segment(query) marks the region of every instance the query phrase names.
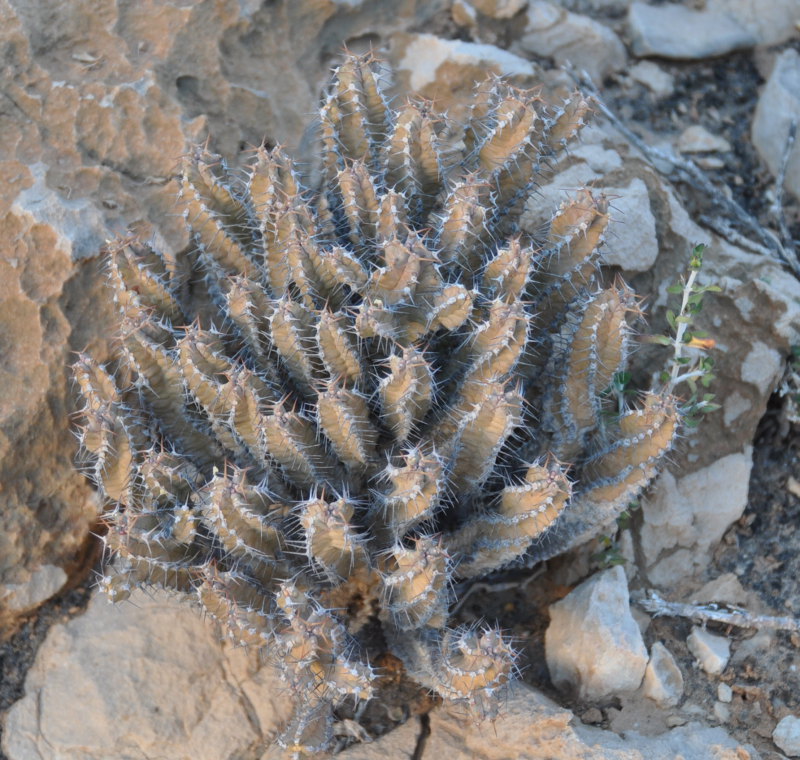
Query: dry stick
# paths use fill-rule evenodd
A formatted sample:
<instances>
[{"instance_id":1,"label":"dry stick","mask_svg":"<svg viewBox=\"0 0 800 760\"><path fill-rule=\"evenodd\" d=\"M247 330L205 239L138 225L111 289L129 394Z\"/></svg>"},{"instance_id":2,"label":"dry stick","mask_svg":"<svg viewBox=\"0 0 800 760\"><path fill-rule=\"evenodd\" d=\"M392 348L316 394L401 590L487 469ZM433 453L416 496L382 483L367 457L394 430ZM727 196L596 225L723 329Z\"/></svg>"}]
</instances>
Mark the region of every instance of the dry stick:
<instances>
[{"instance_id":1,"label":"dry stick","mask_svg":"<svg viewBox=\"0 0 800 760\"><path fill-rule=\"evenodd\" d=\"M776 190L775 199L770 209L776 219L784 246L796 257L796 253L790 231L786 222L783 205L784 186L790 155L795 142L798 124L796 120L792 120L788 132L776 181Z\"/></svg>"},{"instance_id":2,"label":"dry stick","mask_svg":"<svg viewBox=\"0 0 800 760\"><path fill-rule=\"evenodd\" d=\"M701 190L720 214L721 219L701 218L704 222L725 239L732 223L740 225L758 240L761 245L785 264L796 276L800 277L800 263L788 236L781 231L787 241L782 242L760 225L758 221L736 202L722 193L693 161L648 145L626 125L616 115L603 101L590 76L583 70L579 77L573 72L569 72L578 85L593 98L598 108L622 135L639 151L655 170L672 181L682 182Z\"/></svg>"},{"instance_id":3,"label":"dry stick","mask_svg":"<svg viewBox=\"0 0 800 760\"><path fill-rule=\"evenodd\" d=\"M655 616L666 616L687 618L705 624L712 622L747 628L800 632L800 619L789 617L781 617L765 615L756 615L740 608L734 607L723 609L715 604L697 605L666 601L656 592L650 589L646 598L632 598L634 602L641 608Z\"/></svg>"}]
</instances>

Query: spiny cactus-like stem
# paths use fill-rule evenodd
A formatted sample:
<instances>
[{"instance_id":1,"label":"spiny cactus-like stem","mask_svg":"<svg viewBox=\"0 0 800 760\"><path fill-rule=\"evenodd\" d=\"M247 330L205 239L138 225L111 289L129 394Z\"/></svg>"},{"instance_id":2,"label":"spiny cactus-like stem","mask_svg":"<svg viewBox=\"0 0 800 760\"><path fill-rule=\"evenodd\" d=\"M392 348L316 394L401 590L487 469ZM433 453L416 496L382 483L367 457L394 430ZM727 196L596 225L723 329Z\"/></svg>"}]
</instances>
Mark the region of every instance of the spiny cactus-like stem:
<instances>
[{"instance_id":1,"label":"spiny cactus-like stem","mask_svg":"<svg viewBox=\"0 0 800 760\"><path fill-rule=\"evenodd\" d=\"M196 149L184 159L179 202L194 242L178 266L145 244L125 239L109 249L109 285L121 313L119 362L114 372L81 355L74 369L85 402L81 439L90 474L109 503L107 549L118 558L101 582L112 598L122 599L137 585L159 584L187 592L240 643L258 648L279 668L299 707L279 741L291 756L305 756L329 747L336 704L374 698L382 684L363 631L374 630L420 684L480 715L493 714L503 685L515 677L517 653L497 627L453 628L448 625L455 584L566 547L613 519L654 474L676 435L679 407L665 392L647 394L639 407L614 414L604 392L627 361L629 320L638 312L633 294L621 283L603 289L597 275L599 251L609 219L606 199L585 189L555 212L546 237L537 243L519 232L518 217L541 169L580 130L590 106L577 93L557 107L495 79L478 87L470 117L454 142L444 145L443 119L421 100L392 111L369 58L348 57L338 70L320 110L323 184L315 193L301 187L292 162L280 149L258 149L243 181L234 180L221 158Z\"/></svg>"}]
</instances>

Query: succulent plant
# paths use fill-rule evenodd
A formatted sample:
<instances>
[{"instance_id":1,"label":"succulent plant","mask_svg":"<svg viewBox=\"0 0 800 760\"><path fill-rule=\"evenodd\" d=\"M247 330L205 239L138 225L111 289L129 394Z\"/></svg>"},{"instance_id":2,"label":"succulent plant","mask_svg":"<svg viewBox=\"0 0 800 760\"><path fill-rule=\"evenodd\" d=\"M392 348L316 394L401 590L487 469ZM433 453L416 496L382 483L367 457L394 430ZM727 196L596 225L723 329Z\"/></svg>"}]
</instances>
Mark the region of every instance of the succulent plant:
<instances>
[{"instance_id":1,"label":"succulent plant","mask_svg":"<svg viewBox=\"0 0 800 760\"><path fill-rule=\"evenodd\" d=\"M539 240L520 233L519 217L540 173L582 126L590 106L578 94L555 106L495 79L478 86L466 124L448 124L423 101L410 101L396 112L387 103L372 59L349 56L338 69L320 111L323 177L316 193L302 187L292 161L279 149L259 148L244 178L235 176L219 157L197 148L183 161L180 202L194 244L176 259L132 238L115 242L107 255L110 286L121 314L120 352L112 368L81 354L74 368L85 404L80 436L89 472L108 503L106 549L117 558L101 582L113 600L142 585L166 586L190 595L239 642L259 649L280 668L299 705L280 742L294 756L325 750L331 741L332 707L345 700L370 700L381 677L363 643L363 630L376 627L411 679L480 715L493 712L499 690L515 675L517 652L497 626L448 626L455 583L557 553L606 527L652 477L675 435L679 419L676 402L664 392L645 394L637 408L612 410L607 389L626 362L636 299L622 282L603 288L598 279L599 250L609 218L606 199L585 189L558 210Z\"/></svg>"}]
</instances>

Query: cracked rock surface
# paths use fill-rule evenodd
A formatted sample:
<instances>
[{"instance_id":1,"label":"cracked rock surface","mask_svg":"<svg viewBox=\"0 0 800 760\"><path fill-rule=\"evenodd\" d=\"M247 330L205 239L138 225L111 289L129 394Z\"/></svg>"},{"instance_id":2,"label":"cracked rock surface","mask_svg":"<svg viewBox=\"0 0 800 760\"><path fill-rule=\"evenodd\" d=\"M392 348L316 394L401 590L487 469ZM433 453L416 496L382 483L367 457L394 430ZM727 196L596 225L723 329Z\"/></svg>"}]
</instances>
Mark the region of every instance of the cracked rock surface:
<instances>
[{"instance_id":1,"label":"cracked rock surface","mask_svg":"<svg viewBox=\"0 0 800 760\"><path fill-rule=\"evenodd\" d=\"M288 714L289 703L275 674L245 650L221 643L218 630L203 619L199 612L163 591L147 594L138 590L127 603L115 606L99 595L93 598L85 614L51 629L26 680L25 695L7 714L2 748L9 760L94 760L146 758L170 760L258 757Z\"/></svg>"}]
</instances>

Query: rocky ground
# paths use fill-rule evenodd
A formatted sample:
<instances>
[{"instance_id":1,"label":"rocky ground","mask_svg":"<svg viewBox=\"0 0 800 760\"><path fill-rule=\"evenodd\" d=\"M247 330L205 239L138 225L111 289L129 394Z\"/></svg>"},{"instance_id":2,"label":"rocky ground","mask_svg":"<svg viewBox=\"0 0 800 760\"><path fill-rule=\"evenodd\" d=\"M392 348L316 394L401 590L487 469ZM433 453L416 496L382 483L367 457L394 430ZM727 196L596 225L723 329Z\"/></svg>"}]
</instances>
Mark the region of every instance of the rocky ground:
<instances>
[{"instance_id":1,"label":"rocky ground","mask_svg":"<svg viewBox=\"0 0 800 760\"><path fill-rule=\"evenodd\" d=\"M626 0L353 0L130 2L0 0L0 379L4 391L0 405L0 703L3 758L10 760L116 758L261 758L286 710L279 685L248 651L228 647L194 610L163 593L141 594L113 608L92 590L99 505L87 483L73 470L72 393L66 368L72 352L90 347L95 356L108 356L112 308L105 297L97 253L105 240L128 229L154 236L170 251L187 243L173 208L175 163L189 142L205 140L237 166L253 145L282 143L314 165L309 119L323 83L343 44L356 52L373 47L393 63L396 93L419 91L459 118L474 80L492 72L557 93L581 84L598 94L597 118L529 203L525 224L535 232L567 193L588 184L612 195L616 221L606 247L609 277L620 271L647 300L650 333L663 332L669 293L696 243L708 243L703 279L722 288L705 306L700 323L716 341L714 392L722 408L686 434L667 469L616 534L541 567L473 587L458 605L461 619L496 618L517 636L526 657L522 682L511 689L496 721L474 726L398 681L391 700L358 714L342 714L338 728L346 756L521 758L800 758L800 467L797 463L799 375L792 349L800 344L800 285L792 241L800 238L800 147L787 142L792 120L800 120L800 0L705 0L643 3ZM669 601L742 608L759 623L735 625L648 614L638 601L651 589ZM644 379L664 357L643 347L633 377ZM793 618L780 631L769 627L777 616Z\"/></svg>"}]
</instances>

